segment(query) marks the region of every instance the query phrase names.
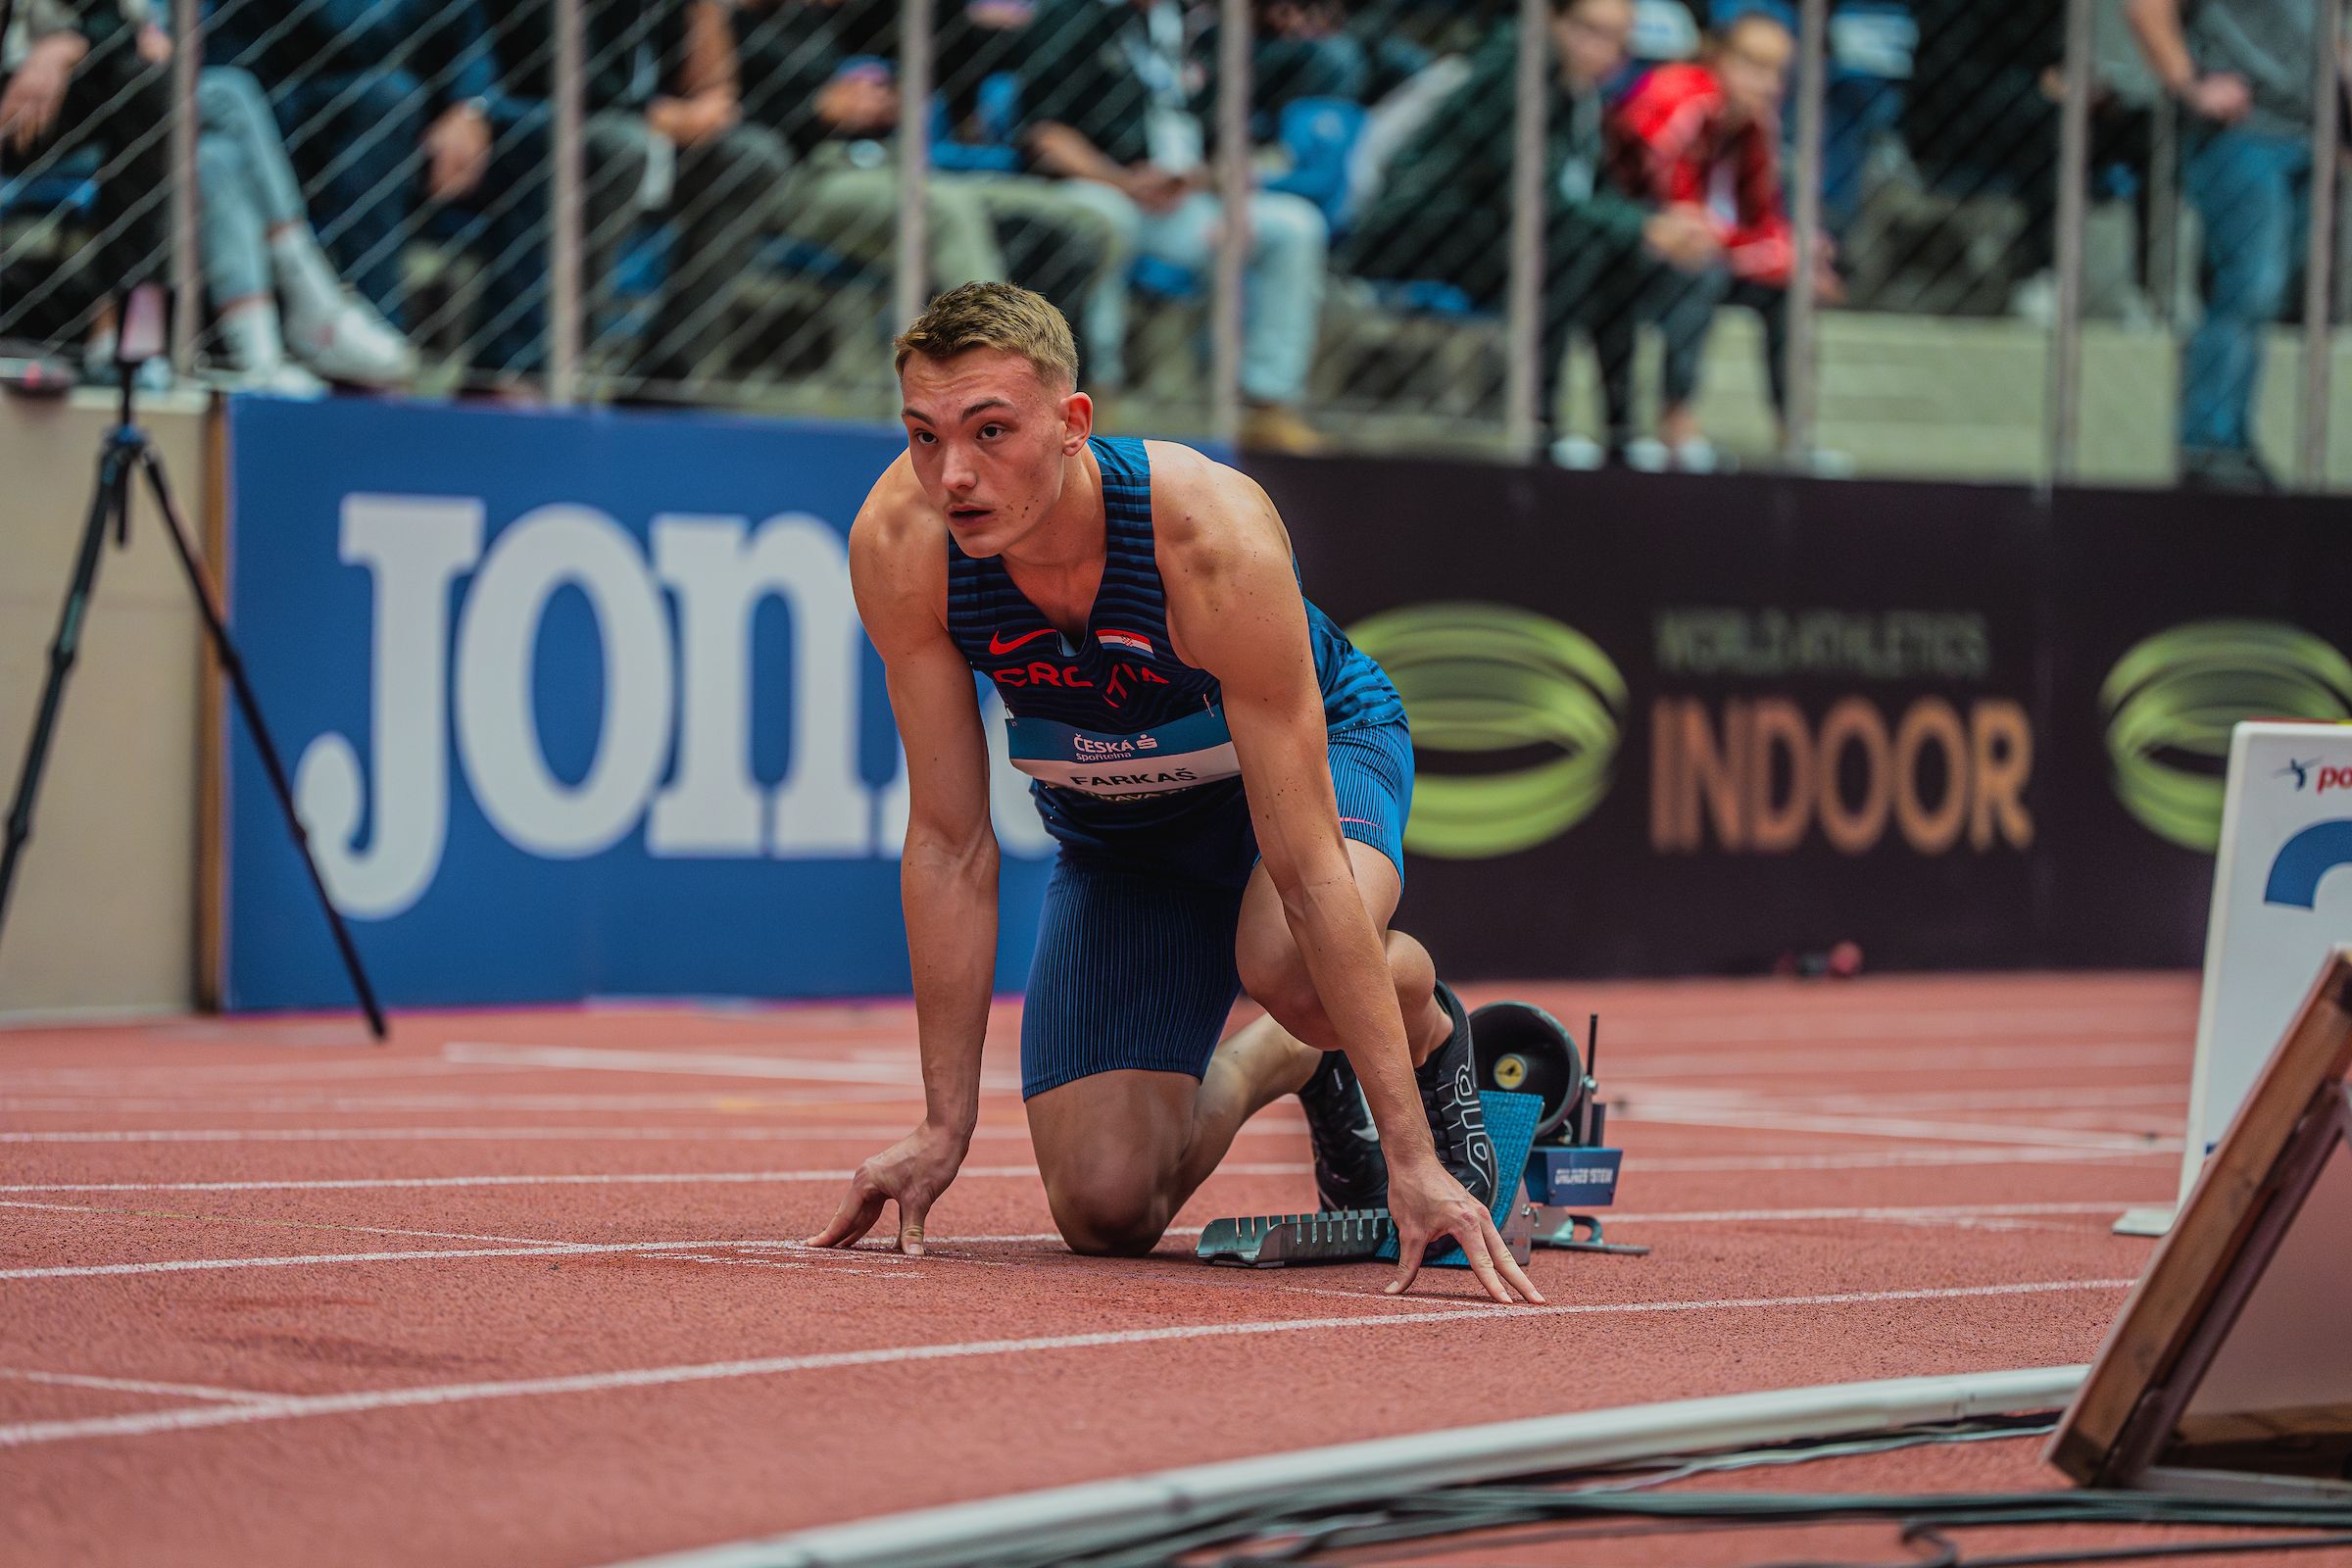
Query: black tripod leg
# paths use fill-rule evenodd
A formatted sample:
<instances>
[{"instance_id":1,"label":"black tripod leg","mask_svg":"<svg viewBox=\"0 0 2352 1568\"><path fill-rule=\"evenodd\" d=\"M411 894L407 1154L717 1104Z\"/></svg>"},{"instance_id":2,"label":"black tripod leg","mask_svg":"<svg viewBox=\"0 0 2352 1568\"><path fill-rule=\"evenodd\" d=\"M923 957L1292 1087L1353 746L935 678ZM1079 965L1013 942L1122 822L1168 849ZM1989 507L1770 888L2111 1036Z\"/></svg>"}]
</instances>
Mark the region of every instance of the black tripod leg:
<instances>
[{"instance_id":1,"label":"black tripod leg","mask_svg":"<svg viewBox=\"0 0 2352 1568\"><path fill-rule=\"evenodd\" d=\"M386 1024L343 916L325 888L293 801L289 780L228 632L210 578L189 544L159 458L142 446L137 459L162 513L168 534L193 591L221 667L228 677L242 716L253 739L373 1036L380 1041L386 1037Z\"/></svg>"},{"instance_id":2,"label":"black tripod leg","mask_svg":"<svg viewBox=\"0 0 2352 1568\"><path fill-rule=\"evenodd\" d=\"M29 840L32 812L68 676L76 660L80 635L92 594L108 524L128 502L127 449L110 440L100 456L96 488L49 657L49 666L28 746L6 821L4 848L0 846L0 929L4 929L8 904L23 847Z\"/></svg>"}]
</instances>

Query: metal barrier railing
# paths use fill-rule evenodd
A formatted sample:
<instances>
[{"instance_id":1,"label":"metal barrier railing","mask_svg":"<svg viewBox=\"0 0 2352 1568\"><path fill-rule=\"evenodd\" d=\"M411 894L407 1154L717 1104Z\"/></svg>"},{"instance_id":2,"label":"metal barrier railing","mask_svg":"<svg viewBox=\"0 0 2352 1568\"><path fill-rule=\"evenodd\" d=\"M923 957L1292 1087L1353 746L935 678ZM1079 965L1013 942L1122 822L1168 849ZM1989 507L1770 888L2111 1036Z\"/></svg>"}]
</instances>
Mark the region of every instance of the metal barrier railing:
<instances>
[{"instance_id":1,"label":"metal barrier railing","mask_svg":"<svg viewBox=\"0 0 2352 1568\"><path fill-rule=\"evenodd\" d=\"M1084 380L1121 424L1276 445L1434 446L1570 461L2094 480L2325 483L2339 300L2340 0L2321 0L2314 37L2252 43L2176 0L415 0L372 7L355 27L324 0L127 0L78 7L13 6L0 146L0 335L77 350L104 332L107 289L123 274L169 269L183 289L177 368L297 393L328 381L553 400L622 399L887 417L889 332L942 286L994 275L1044 291L1077 325Z\"/></svg>"}]
</instances>

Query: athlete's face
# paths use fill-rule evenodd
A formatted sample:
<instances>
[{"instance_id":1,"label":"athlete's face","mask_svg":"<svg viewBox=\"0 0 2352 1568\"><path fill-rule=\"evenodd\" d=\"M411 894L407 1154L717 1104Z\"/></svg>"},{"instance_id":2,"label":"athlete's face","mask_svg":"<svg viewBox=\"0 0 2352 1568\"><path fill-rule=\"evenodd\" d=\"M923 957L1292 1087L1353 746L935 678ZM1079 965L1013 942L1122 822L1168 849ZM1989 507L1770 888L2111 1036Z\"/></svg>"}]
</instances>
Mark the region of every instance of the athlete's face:
<instances>
[{"instance_id":1,"label":"athlete's face","mask_svg":"<svg viewBox=\"0 0 2352 1568\"><path fill-rule=\"evenodd\" d=\"M1024 537L1060 498L1065 461L1083 447L1091 431L1092 400L1045 379L1027 358L1005 351L982 348L942 360L910 355L902 370L903 412L911 463L930 502L941 510L960 549L976 558L999 554Z\"/></svg>"}]
</instances>

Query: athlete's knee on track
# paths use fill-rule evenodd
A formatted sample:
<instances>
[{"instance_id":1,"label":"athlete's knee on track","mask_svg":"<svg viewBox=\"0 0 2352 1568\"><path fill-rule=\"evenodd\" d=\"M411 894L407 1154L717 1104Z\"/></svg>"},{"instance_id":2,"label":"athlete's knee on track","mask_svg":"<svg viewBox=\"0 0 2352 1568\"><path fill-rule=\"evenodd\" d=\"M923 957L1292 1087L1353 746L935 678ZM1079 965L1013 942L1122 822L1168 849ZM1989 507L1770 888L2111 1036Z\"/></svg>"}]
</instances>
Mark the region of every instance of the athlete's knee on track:
<instances>
[{"instance_id":1,"label":"athlete's knee on track","mask_svg":"<svg viewBox=\"0 0 2352 1568\"><path fill-rule=\"evenodd\" d=\"M1048 1175L1048 1199L1058 1229L1072 1251L1089 1255L1133 1256L1149 1252L1158 1242L1172 1217L1167 1173L1132 1155L1108 1152L1082 1161L1070 1171Z\"/></svg>"}]
</instances>

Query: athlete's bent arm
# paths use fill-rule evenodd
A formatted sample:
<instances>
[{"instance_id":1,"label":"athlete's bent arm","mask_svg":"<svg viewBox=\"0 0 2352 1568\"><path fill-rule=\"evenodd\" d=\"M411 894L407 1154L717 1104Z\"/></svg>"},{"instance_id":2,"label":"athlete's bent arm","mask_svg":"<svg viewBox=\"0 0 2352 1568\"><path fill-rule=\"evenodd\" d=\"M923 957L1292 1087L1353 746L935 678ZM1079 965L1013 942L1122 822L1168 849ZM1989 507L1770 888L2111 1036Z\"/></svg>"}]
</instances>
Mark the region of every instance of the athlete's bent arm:
<instances>
[{"instance_id":1,"label":"athlete's bent arm","mask_svg":"<svg viewBox=\"0 0 2352 1568\"><path fill-rule=\"evenodd\" d=\"M946 633L943 621L945 548L906 539L883 518L861 514L851 541L853 583L865 628L885 660L889 696L906 759L910 806L902 862L902 896L911 966L926 1110L923 1122L903 1141L861 1164L838 1212L813 1245L851 1246L876 1222L887 1200L898 1202L900 1250L919 1254L927 1209L952 1181L965 1155L977 1117L982 1048L990 1004L997 941L999 849L989 817L986 745L970 669Z\"/></svg>"},{"instance_id":2,"label":"athlete's bent arm","mask_svg":"<svg viewBox=\"0 0 2352 1568\"><path fill-rule=\"evenodd\" d=\"M1329 766L1326 723L1306 619L1285 534L1263 490L1232 469L1176 459L1184 466L1154 488L1154 511L1163 519L1171 631L1183 641L1186 660L1217 676L1263 862L1327 1016L1344 1041L1378 1128L1389 1168L1391 1212L1399 1235L1399 1271L1392 1291L1409 1284L1425 1248L1448 1234L1458 1241L1482 1285L1499 1301L1536 1294L1495 1231L1491 1216L1438 1160L1415 1081L1407 1037L1383 945L1363 905L1343 838Z\"/></svg>"}]
</instances>

